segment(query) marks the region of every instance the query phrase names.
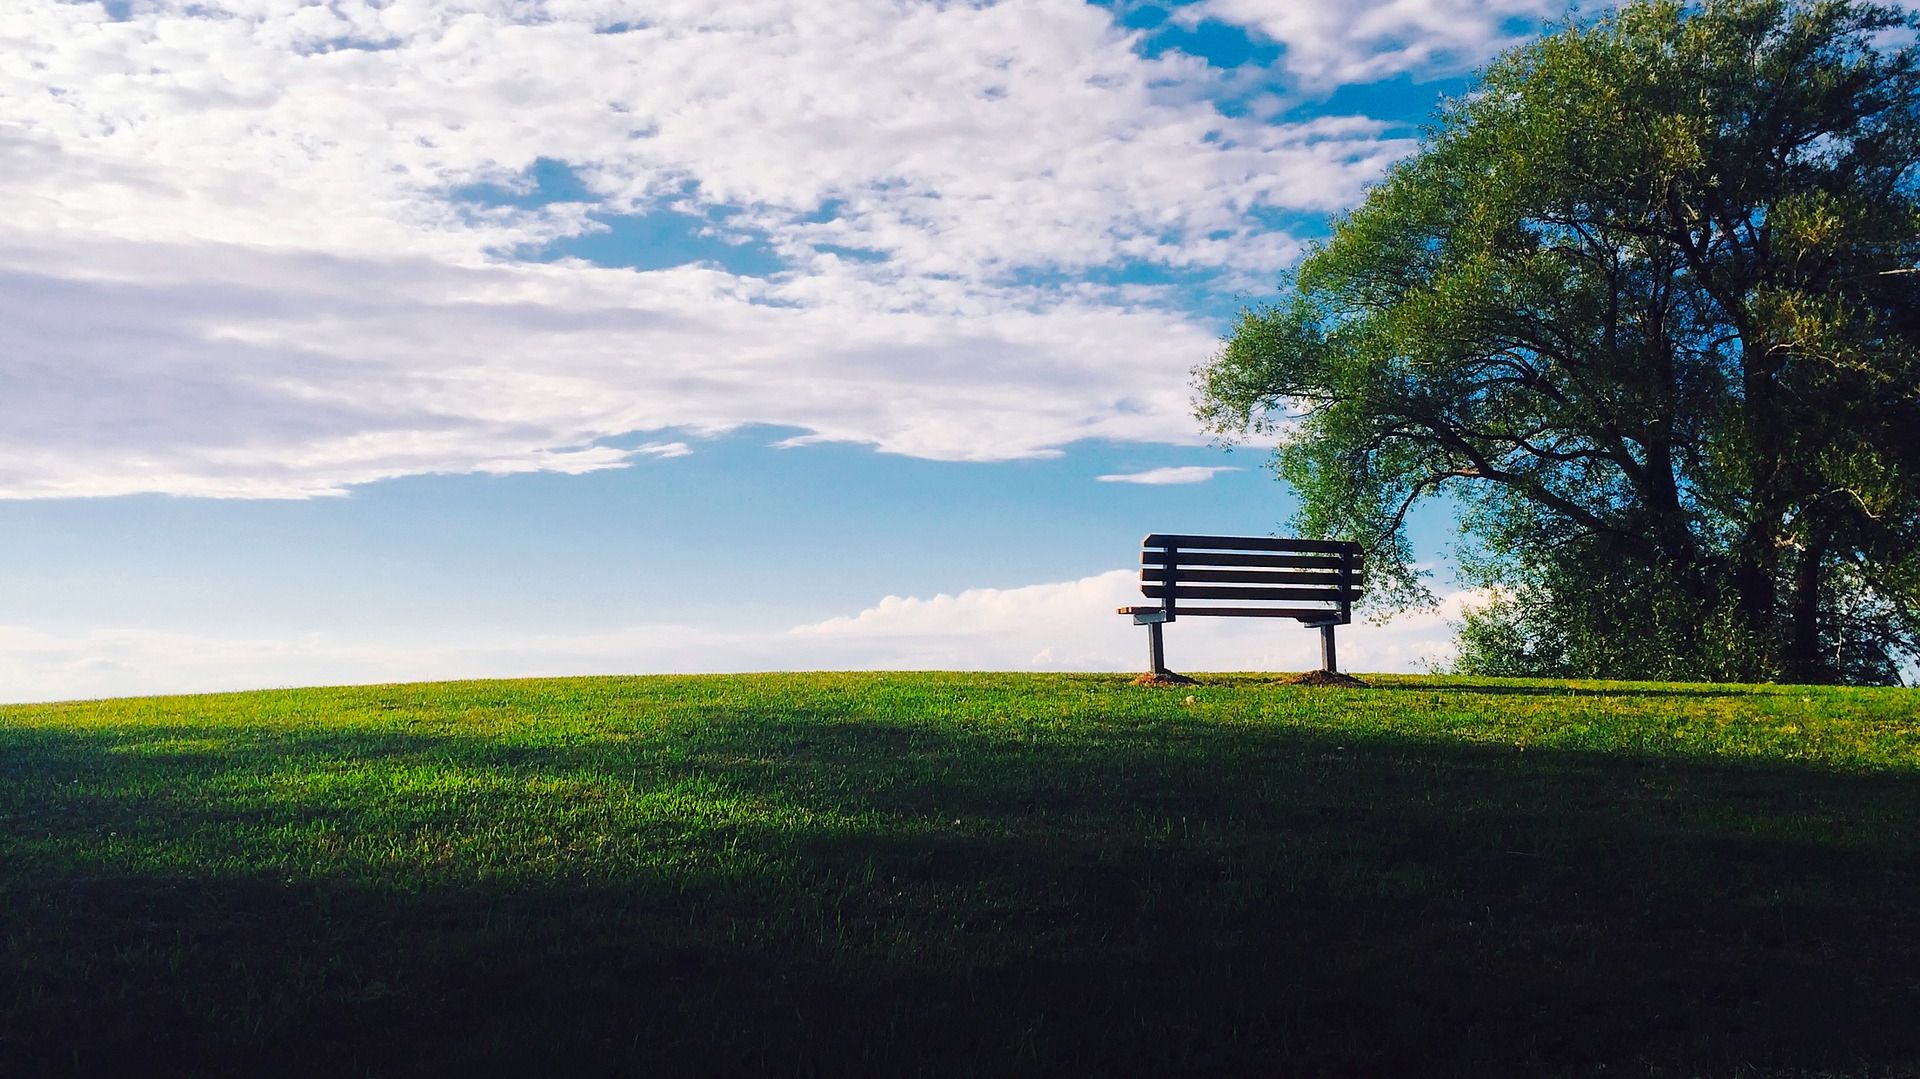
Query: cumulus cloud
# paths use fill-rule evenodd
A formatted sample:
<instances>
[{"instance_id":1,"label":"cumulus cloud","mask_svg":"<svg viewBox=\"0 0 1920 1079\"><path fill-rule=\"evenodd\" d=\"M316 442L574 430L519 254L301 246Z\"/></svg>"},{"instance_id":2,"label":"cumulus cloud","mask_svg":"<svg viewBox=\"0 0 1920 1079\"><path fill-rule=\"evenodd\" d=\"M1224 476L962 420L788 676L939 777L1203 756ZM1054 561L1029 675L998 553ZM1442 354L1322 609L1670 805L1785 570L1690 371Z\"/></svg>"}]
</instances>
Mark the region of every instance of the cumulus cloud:
<instances>
[{"instance_id":1,"label":"cumulus cloud","mask_svg":"<svg viewBox=\"0 0 1920 1079\"><path fill-rule=\"evenodd\" d=\"M1014 0L989 6L764 0L732 5L581 0L345 0L320 7L283 0L153 0L116 19L100 4L26 0L0 22L0 267L0 497L145 492L246 497L308 496L407 473L615 468L635 455L607 443L637 431L667 442L756 422L943 460L1031 456L1081 438L1193 442L1181 385L1213 340L1165 289L1102 284L1092 271L1147 264L1242 283L1293 259L1300 241L1264 223L1266 211L1327 211L1346 205L1408 145L1361 116L1274 125L1215 106L1220 74L1177 50L1148 57L1106 11L1071 0ZM698 222L716 243L750 242L780 269L748 277L711 261L647 271L530 258L623 216L667 213ZM564 170L566 190L539 189L540 167Z\"/></svg>"},{"instance_id":2,"label":"cumulus cloud","mask_svg":"<svg viewBox=\"0 0 1920 1079\"><path fill-rule=\"evenodd\" d=\"M1241 469L1231 466L1179 466L1158 468L1132 473L1098 475L1097 480L1103 482L1148 485L1176 485L1205 483L1219 473L1241 471Z\"/></svg>"}]
</instances>

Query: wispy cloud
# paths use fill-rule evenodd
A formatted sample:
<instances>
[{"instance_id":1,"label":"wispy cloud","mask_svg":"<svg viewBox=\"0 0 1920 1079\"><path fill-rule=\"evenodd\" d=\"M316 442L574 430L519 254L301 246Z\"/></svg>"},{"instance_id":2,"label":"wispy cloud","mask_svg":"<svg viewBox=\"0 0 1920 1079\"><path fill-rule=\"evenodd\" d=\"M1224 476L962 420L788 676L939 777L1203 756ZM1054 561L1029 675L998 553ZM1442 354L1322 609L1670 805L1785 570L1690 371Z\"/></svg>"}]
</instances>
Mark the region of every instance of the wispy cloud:
<instances>
[{"instance_id":1,"label":"wispy cloud","mask_svg":"<svg viewBox=\"0 0 1920 1079\"><path fill-rule=\"evenodd\" d=\"M1177 485L1205 483L1222 472L1236 472L1242 470L1232 466L1178 466L1174 467L1164 467L1131 473L1099 475L1096 479L1101 482L1147 485Z\"/></svg>"}]
</instances>

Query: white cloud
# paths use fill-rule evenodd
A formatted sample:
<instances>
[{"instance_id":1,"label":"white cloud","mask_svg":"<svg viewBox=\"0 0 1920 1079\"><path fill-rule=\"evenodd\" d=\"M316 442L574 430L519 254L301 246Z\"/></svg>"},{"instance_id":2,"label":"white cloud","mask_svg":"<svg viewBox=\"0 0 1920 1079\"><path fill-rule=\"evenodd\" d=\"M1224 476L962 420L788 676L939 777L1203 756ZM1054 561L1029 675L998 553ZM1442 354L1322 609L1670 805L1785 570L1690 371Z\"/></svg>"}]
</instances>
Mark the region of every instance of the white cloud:
<instances>
[{"instance_id":1,"label":"white cloud","mask_svg":"<svg viewBox=\"0 0 1920 1079\"><path fill-rule=\"evenodd\" d=\"M734 629L678 625L646 625L582 634L436 633L429 637L376 637L323 633L239 638L128 628L65 632L30 626L0 626L0 683L8 700L24 701L307 685L607 673L678 673L826 669L923 669L1129 671L1145 667L1145 633L1114 609L1141 602L1134 571L1117 570L1077 580L1009 588L982 588L924 598L891 596L860 612L790 628ZM1169 664L1182 671L1298 671L1318 667L1318 635L1285 620L1196 618L1179 621L1165 631ZM1439 609L1400 617L1384 628L1360 622L1339 631L1341 667L1350 671L1414 672L1452 655L1448 625L1478 594L1463 592L1447 596Z\"/></svg>"},{"instance_id":2,"label":"white cloud","mask_svg":"<svg viewBox=\"0 0 1920 1079\"><path fill-rule=\"evenodd\" d=\"M1013 0L989 6L764 0L728 5L580 0L346 0L318 7L287 0L154 0L117 22L98 4L28 0L0 20L0 390L0 496L99 495L141 491L249 497L323 494L384 477L436 471L608 468L633 459L605 442L638 431L708 432L760 421L932 458L981 459L1034 455L1079 438L1193 441L1184 374L1214 346L1163 289L1091 285L1081 271L1143 263L1242 280L1262 278L1297 254L1298 240L1262 225L1261 210L1326 211L1346 205L1408 145L1357 116L1275 126L1214 108L1219 73L1176 51L1146 59L1105 11L1070 0ZM703 217L719 240L754 239L788 268L764 280L701 265L652 272L510 262L511 253L600 226L592 215L666 211ZM540 160L563 162L583 185L570 203L483 206L454 197L479 185L523 189ZM1067 284L1025 285L1028 269Z\"/></svg>"},{"instance_id":3,"label":"white cloud","mask_svg":"<svg viewBox=\"0 0 1920 1079\"><path fill-rule=\"evenodd\" d=\"M1101 482L1123 483L1145 485L1176 485L1205 483L1219 473L1241 471L1241 469L1231 466L1178 466L1158 468L1132 473L1100 475L1096 479Z\"/></svg>"},{"instance_id":4,"label":"white cloud","mask_svg":"<svg viewBox=\"0 0 1920 1079\"><path fill-rule=\"evenodd\" d=\"M1407 73L1430 77L1464 72L1536 34L1545 22L1567 12L1567 0L1355 0L1338 4L1292 0L1204 0L1180 10L1180 18L1191 23L1211 19L1247 26L1286 47L1280 63L1309 88L1326 89L1344 83L1369 82Z\"/></svg>"}]
</instances>

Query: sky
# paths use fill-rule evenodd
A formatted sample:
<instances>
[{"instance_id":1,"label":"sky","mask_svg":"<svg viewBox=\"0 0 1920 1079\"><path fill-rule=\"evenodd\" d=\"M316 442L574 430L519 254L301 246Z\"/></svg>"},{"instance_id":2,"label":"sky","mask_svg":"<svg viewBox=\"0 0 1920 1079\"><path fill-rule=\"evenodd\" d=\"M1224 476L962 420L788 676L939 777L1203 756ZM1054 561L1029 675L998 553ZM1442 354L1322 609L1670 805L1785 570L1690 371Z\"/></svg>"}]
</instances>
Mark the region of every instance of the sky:
<instances>
[{"instance_id":1,"label":"sky","mask_svg":"<svg viewBox=\"0 0 1920 1079\"><path fill-rule=\"evenodd\" d=\"M1416 146L1420 124L1488 58L1569 14L1565 0L1199 0L1193 3L514 0L147 0L101 3L12 0L0 16L0 562L0 701L461 677L798 669L1135 670L1145 664L1145 635L1113 609L1137 601L1138 543L1147 531L1283 533L1294 504L1259 443L1218 447L1192 418L1191 372L1339 213ZM1344 667L1414 671L1448 657L1449 622L1471 599L1445 573L1453 526L1439 506L1415 521L1416 552L1435 565L1440 607L1341 631ZM1317 634L1274 620L1193 619L1167 630L1169 665L1190 670L1300 670L1317 665Z\"/></svg>"}]
</instances>

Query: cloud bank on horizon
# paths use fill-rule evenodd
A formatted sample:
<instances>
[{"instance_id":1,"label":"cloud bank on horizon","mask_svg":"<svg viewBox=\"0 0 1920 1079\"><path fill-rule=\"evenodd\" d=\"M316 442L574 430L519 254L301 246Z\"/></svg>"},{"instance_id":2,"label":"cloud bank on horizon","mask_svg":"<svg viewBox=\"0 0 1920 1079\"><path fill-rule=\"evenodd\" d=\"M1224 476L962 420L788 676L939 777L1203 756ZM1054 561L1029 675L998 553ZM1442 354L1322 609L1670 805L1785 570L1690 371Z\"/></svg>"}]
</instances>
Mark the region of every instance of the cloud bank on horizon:
<instances>
[{"instance_id":1,"label":"cloud bank on horizon","mask_svg":"<svg viewBox=\"0 0 1920 1079\"><path fill-rule=\"evenodd\" d=\"M910 670L1121 671L1145 667L1145 633L1120 616L1088 617L1139 600L1134 571L1116 570L1080 579L1010 588L982 588L928 597L889 596L855 614L786 628L732 629L693 625L645 624L591 633L344 634L319 632L285 636L242 636L122 629L58 632L42 628L0 625L0 700L9 703L120 695L219 691L301 685L631 673L634 656L648 656L651 673L710 673L812 669ZM1319 663L1319 634L1268 620L1200 619L1181 622L1166 634L1169 662L1183 670L1274 671L1314 669ZM1450 622L1482 594L1465 590L1446 596L1440 605L1379 627L1361 622L1340 630L1343 669L1414 672L1447 661L1453 653Z\"/></svg>"},{"instance_id":2,"label":"cloud bank on horizon","mask_svg":"<svg viewBox=\"0 0 1920 1079\"><path fill-rule=\"evenodd\" d=\"M1341 84L1461 73L1561 9L1543 0L1365 0L1333 9L1271 0L1211 0L1174 10L1172 24L1225 26L1280 47L1275 59L1226 67L1153 41L1111 10L1070 0L938 5L766 0L726 5L615 0L153 1L113 5L23 0L0 26L0 322L8 339L0 365L0 498L99 496L147 492L216 497L309 497L391 477L438 473L594 470L697 449L699 436L760 423L936 460L996 460L1045 455L1080 439L1197 444L1185 373L1213 349L1219 304L1263 292L1326 215L1348 206L1413 143L1405 126L1354 112L1301 107Z\"/></svg>"}]
</instances>

